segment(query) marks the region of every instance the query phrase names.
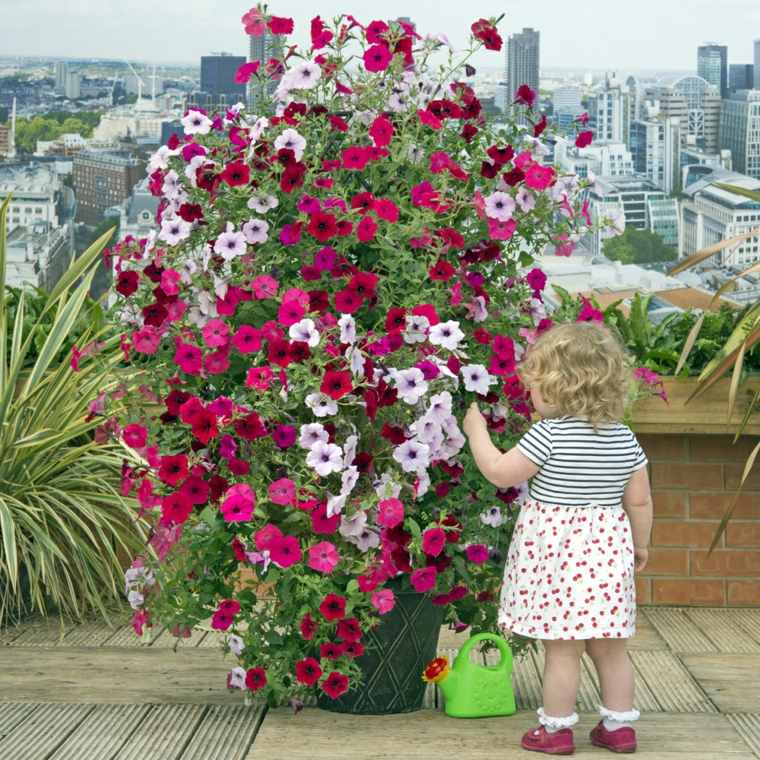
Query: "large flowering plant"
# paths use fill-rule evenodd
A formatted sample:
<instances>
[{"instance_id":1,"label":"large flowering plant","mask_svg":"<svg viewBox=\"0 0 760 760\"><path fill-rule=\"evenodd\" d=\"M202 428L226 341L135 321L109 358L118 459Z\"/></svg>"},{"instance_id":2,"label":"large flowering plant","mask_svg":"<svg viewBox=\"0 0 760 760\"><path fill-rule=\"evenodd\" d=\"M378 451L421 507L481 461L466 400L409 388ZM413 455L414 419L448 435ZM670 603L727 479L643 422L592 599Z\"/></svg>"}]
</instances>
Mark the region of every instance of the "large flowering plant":
<instances>
[{"instance_id":1,"label":"large flowering plant","mask_svg":"<svg viewBox=\"0 0 760 760\"><path fill-rule=\"evenodd\" d=\"M340 17L330 25L313 18L310 50L289 47L283 59L240 67L238 81L274 79L273 115L248 115L241 104L220 115L190 109L183 119L185 137L162 146L150 161L150 187L160 199L156 231L145 240L125 240L112 250L125 357L144 369L145 382L117 431L132 456L124 471L124 491L135 491L144 512L155 517L151 548L126 572L136 631L160 621L180 635L208 617L238 660L227 683L277 704L318 690L337 698L358 679L363 634L393 608L398 580L446 607L449 622L493 631L503 564L521 484L500 492L478 475L457 419L466 401L479 398L492 431L509 447L530 422L531 406L515 368L528 343L551 324L542 306L543 273L530 263L548 244L565 256L591 223L579 180L547 165L546 118L533 109L536 94L524 86L515 95L527 123L487 124L473 89L461 78L474 74L466 60L480 47L498 51L503 46L493 18L473 22L469 49L436 68L431 61L449 46L444 37L421 37L410 23ZM258 6L243 18L248 34L289 34L294 24Z\"/></svg>"}]
</instances>

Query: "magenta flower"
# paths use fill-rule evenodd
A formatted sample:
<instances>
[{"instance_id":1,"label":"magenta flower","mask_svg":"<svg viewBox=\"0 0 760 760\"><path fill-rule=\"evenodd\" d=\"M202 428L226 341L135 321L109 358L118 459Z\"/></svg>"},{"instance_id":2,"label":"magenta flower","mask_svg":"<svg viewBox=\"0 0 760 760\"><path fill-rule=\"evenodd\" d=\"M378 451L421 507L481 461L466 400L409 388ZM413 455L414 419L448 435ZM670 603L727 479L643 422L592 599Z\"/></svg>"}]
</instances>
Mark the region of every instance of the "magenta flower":
<instances>
[{"instance_id":1,"label":"magenta flower","mask_svg":"<svg viewBox=\"0 0 760 760\"><path fill-rule=\"evenodd\" d=\"M388 589L380 589L372 593L371 600L372 605L376 608L381 615L389 612L395 607L395 597L392 590Z\"/></svg>"},{"instance_id":2,"label":"magenta flower","mask_svg":"<svg viewBox=\"0 0 760 760\"><path fill-rule=\"evenodd\" d=\"M225 322L219 319L213 319L208 321L202 330L204 341L208 347L223 347L227 345L229 338L229 327Z\"/></svg>"},{"instance_id":3,"label":"magenta flower","mask_svg":"<svg viewBox=\"0 0 760 760\"><path fill-rule=\"evenodd\" d=\"M294 445L297 437L297 431L293 426L281 424L277 426L272 433L272 437L278 447L283 450L289 448Z\"/></svg>"},{"instance_id":4,"label":"magenta flower","mask_svg":"<svg viewBox=\"0 0 760 760\"><path fill-rule=\"evenodd\" d=\"M526 171L525 184L530 187L537 190L544 190L552 184L555 178L555 172L553 168L549 166L543 166L535 164Z\"/></svg>"},{"instance_id":5,"label":"magenta flower","mask_svg":"<svg viewBox=\"0 0 760 760\"><path fill-rule=\"evenodd\" d=\"M440 528L432 528L423 532L422 537L422 548L424 553L430 556L438 556L443 549L446 543L446 534L444 530Z\"/></svg>"},{"instance_id":6,"label":"magenta flower","mask_svg":"<svg viewBox=\"0 0 760 760\"><path fill-rule=\"evenodd\" d=\"M365 67L368 71L373 72L383 71L387 69L393 57L387 46L383 44L376 44L368 47L363 56Z\"/></svg>"},{"instance_id":7,"label":"magenta flower","mask_svg":"<svg viewBox=\"0 0 760 760\"><path fill-rule=\"evenodd\" d=\"M465 555L469 561L475 564L483 564L488 560L489 554L487 546L483 544L471 544L465 548Z\"/></svg>"},{"instance_id":8,"label":"magenta flower","mask_svg":"<svg viewBox=\"0 0 760 760\"><path fill-rule=\"evenodd\" d=\"M295 483L288 478L281 478L269 484L268 495L269 499L272 503L284 506L287 505L295 505L296 501L296 492Z\"/></svg>"},{"instance_id":9,"label":"magenta flower","mask_svg":"<svg viewBox=\"0 0 760 760\"><path fill-rule=\"evenodd\" d=\"M326 574L330 574L340 561L340 557L334 545L328 541L323 541L310 548L309 553L308 566L312 569Z\"/></svg>"},{"instance_id":10,"label":"magenta flower","mask_svg":"<svg viewBox=\"0 0 760 760\"><path fill-rule=\"evenodd\" d=\"M378 505L378 512L377 523L385 527L392 528L402 523L404 518L404 505L398 498L391 498L389 499L381 500Z\"/></svg>"},{"instance_id":11,"label":"magenta flower","mask_svg":"<svg viewBox=\"0 0 760 760\"><path fill-rule=\"evenodd\" d=\"M261 62L258 59L241 65L237 70L234 79L237 84L244 84L248 83L252 76L258 71Z\"/></svg>"},{"instance_id":12,"label":"magenta flower","mask_svg":"<svg viewBox=\"0 0 760 760\"><path fill-rule=\"evenodd\" d=\"M238 484L229 488L221 505L220 510L226 522L242 522L250 520L252 517L256 502L255 494L247 484Z\"/></svg>"},{"instance_id":13,"label":"magenta flower","mask_svg":"<svg viewBox=\"0 0 760 760\"><path fill-rule=\"evenodd\" d=\"M184 373L195 375L200 373L202 365L202 355L201 350L197 347L178 340L176 351L174 357L174 361Z\"/></svg>"},{"instance_id":14,"label":"magenta flower","mask_svg":"<svg viewBox=\"0 0 760 760\"><path fill-rule=\"evenodd\" d=\"M271 561L281 568L285 569L301 561L303 554L297 537L291 535L287 535L274 542L269 549L271 557Z\"/></svg>"},{"instance_id":15,"label":"magenta flower","mask_svg":"<svg viewBox=\"0 0 760 760\"><path fill-rule=\"evenodd\" d=\"M437 569L433 566L428 566L411 572L410 581L415 590L419 593L424 593L434 588L436 584L437 576Z\"/></svg>"}]
</instances>

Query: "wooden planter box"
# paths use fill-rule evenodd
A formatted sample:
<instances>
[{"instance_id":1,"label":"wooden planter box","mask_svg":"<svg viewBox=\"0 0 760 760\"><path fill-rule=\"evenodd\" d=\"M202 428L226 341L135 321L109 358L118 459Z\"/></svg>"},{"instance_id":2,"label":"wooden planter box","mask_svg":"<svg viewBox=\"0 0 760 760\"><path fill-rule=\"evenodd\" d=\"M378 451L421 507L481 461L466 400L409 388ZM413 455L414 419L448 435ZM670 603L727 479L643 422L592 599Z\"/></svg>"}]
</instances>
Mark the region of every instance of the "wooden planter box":
<instances>
[{"instance_id":1,"label":"wooden planter box","mask_svg":"<svg viewBox=\"0 0 760 760\"><path fill-rule=\"evenodd\" d=\"M655 514L649 564L637 581L639 603L660 605L760 606L760 464L748 477L728 528L712 555L708 559L707 551L723 514L737 490L747 457L760 439L760 414L756 414L735 444L733 438L754 391L760 387L760 377L753 376L740 387L734 415L727 421L729 377L723 378L705 393L684 407L684 402L696 388L696 378L664 378L669 404L656 397L639 402L633 410L631 426L647 455Z\"/></svg>"}]
</instances>

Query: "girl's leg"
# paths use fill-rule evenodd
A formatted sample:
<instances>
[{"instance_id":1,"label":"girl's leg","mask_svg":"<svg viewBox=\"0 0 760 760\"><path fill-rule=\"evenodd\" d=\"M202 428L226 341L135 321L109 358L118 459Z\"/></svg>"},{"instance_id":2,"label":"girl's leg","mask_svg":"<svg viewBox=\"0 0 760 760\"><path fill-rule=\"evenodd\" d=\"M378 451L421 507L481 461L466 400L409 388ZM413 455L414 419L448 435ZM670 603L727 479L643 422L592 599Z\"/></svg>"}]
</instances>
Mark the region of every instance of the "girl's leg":
<instances>
[{"instance_id":1,"label":"girl's leg","mask_svg":"<svg viewBox=\"0 0 760 760\"><path fill-rule=\"evenodd\" d=\"M633 708L634 694L634 671L626 650L626 639L595 639L586 641L586 650L594 663L600 682L603 705L599 707L605 728L610 732L629 725L639 717L638 711Z\"/></svg>"},{"instance_id":2,"label":"girl's leg","mask_svg":"<svg viewBox=\"0 0 760 760\"><path fill-rule=\"evenodd\" d=\"M577 719L575 707L580 678L580 659L585 647L585 641L559 640L544 640L545 654L545 664L543 682L543 715L539 713L542 723L547 726L547 731L551 728L550 718L566 720L559 722L555 721L555 726L572 725Z\"/></svg>"}]
</instances>

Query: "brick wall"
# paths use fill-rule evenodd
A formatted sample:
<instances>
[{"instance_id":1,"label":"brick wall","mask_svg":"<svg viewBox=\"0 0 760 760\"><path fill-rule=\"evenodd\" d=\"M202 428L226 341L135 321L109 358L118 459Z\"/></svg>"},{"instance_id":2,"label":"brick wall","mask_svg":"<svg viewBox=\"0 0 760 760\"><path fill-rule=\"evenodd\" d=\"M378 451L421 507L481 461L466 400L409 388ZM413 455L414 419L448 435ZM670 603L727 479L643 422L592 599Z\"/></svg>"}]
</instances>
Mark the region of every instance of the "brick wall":
<instances>
[{"instance_id":1,"label":"brick wall","mask_svg":"<svg viewBox=\"0 0 760 760\"><path fill-rule=\"evenodd\" d=\"M640 434L636 435L649 460L648 466L654 505L654 518L649 565L637 581L638 599L640 604L724 606L760 605L760 466L750 473L726 532L709 559L707 552L721 518L737 489L746 459L759 440L757 436L743 436L733 445L733 435L701 434Z\"/></svg>"}]
</instances>

